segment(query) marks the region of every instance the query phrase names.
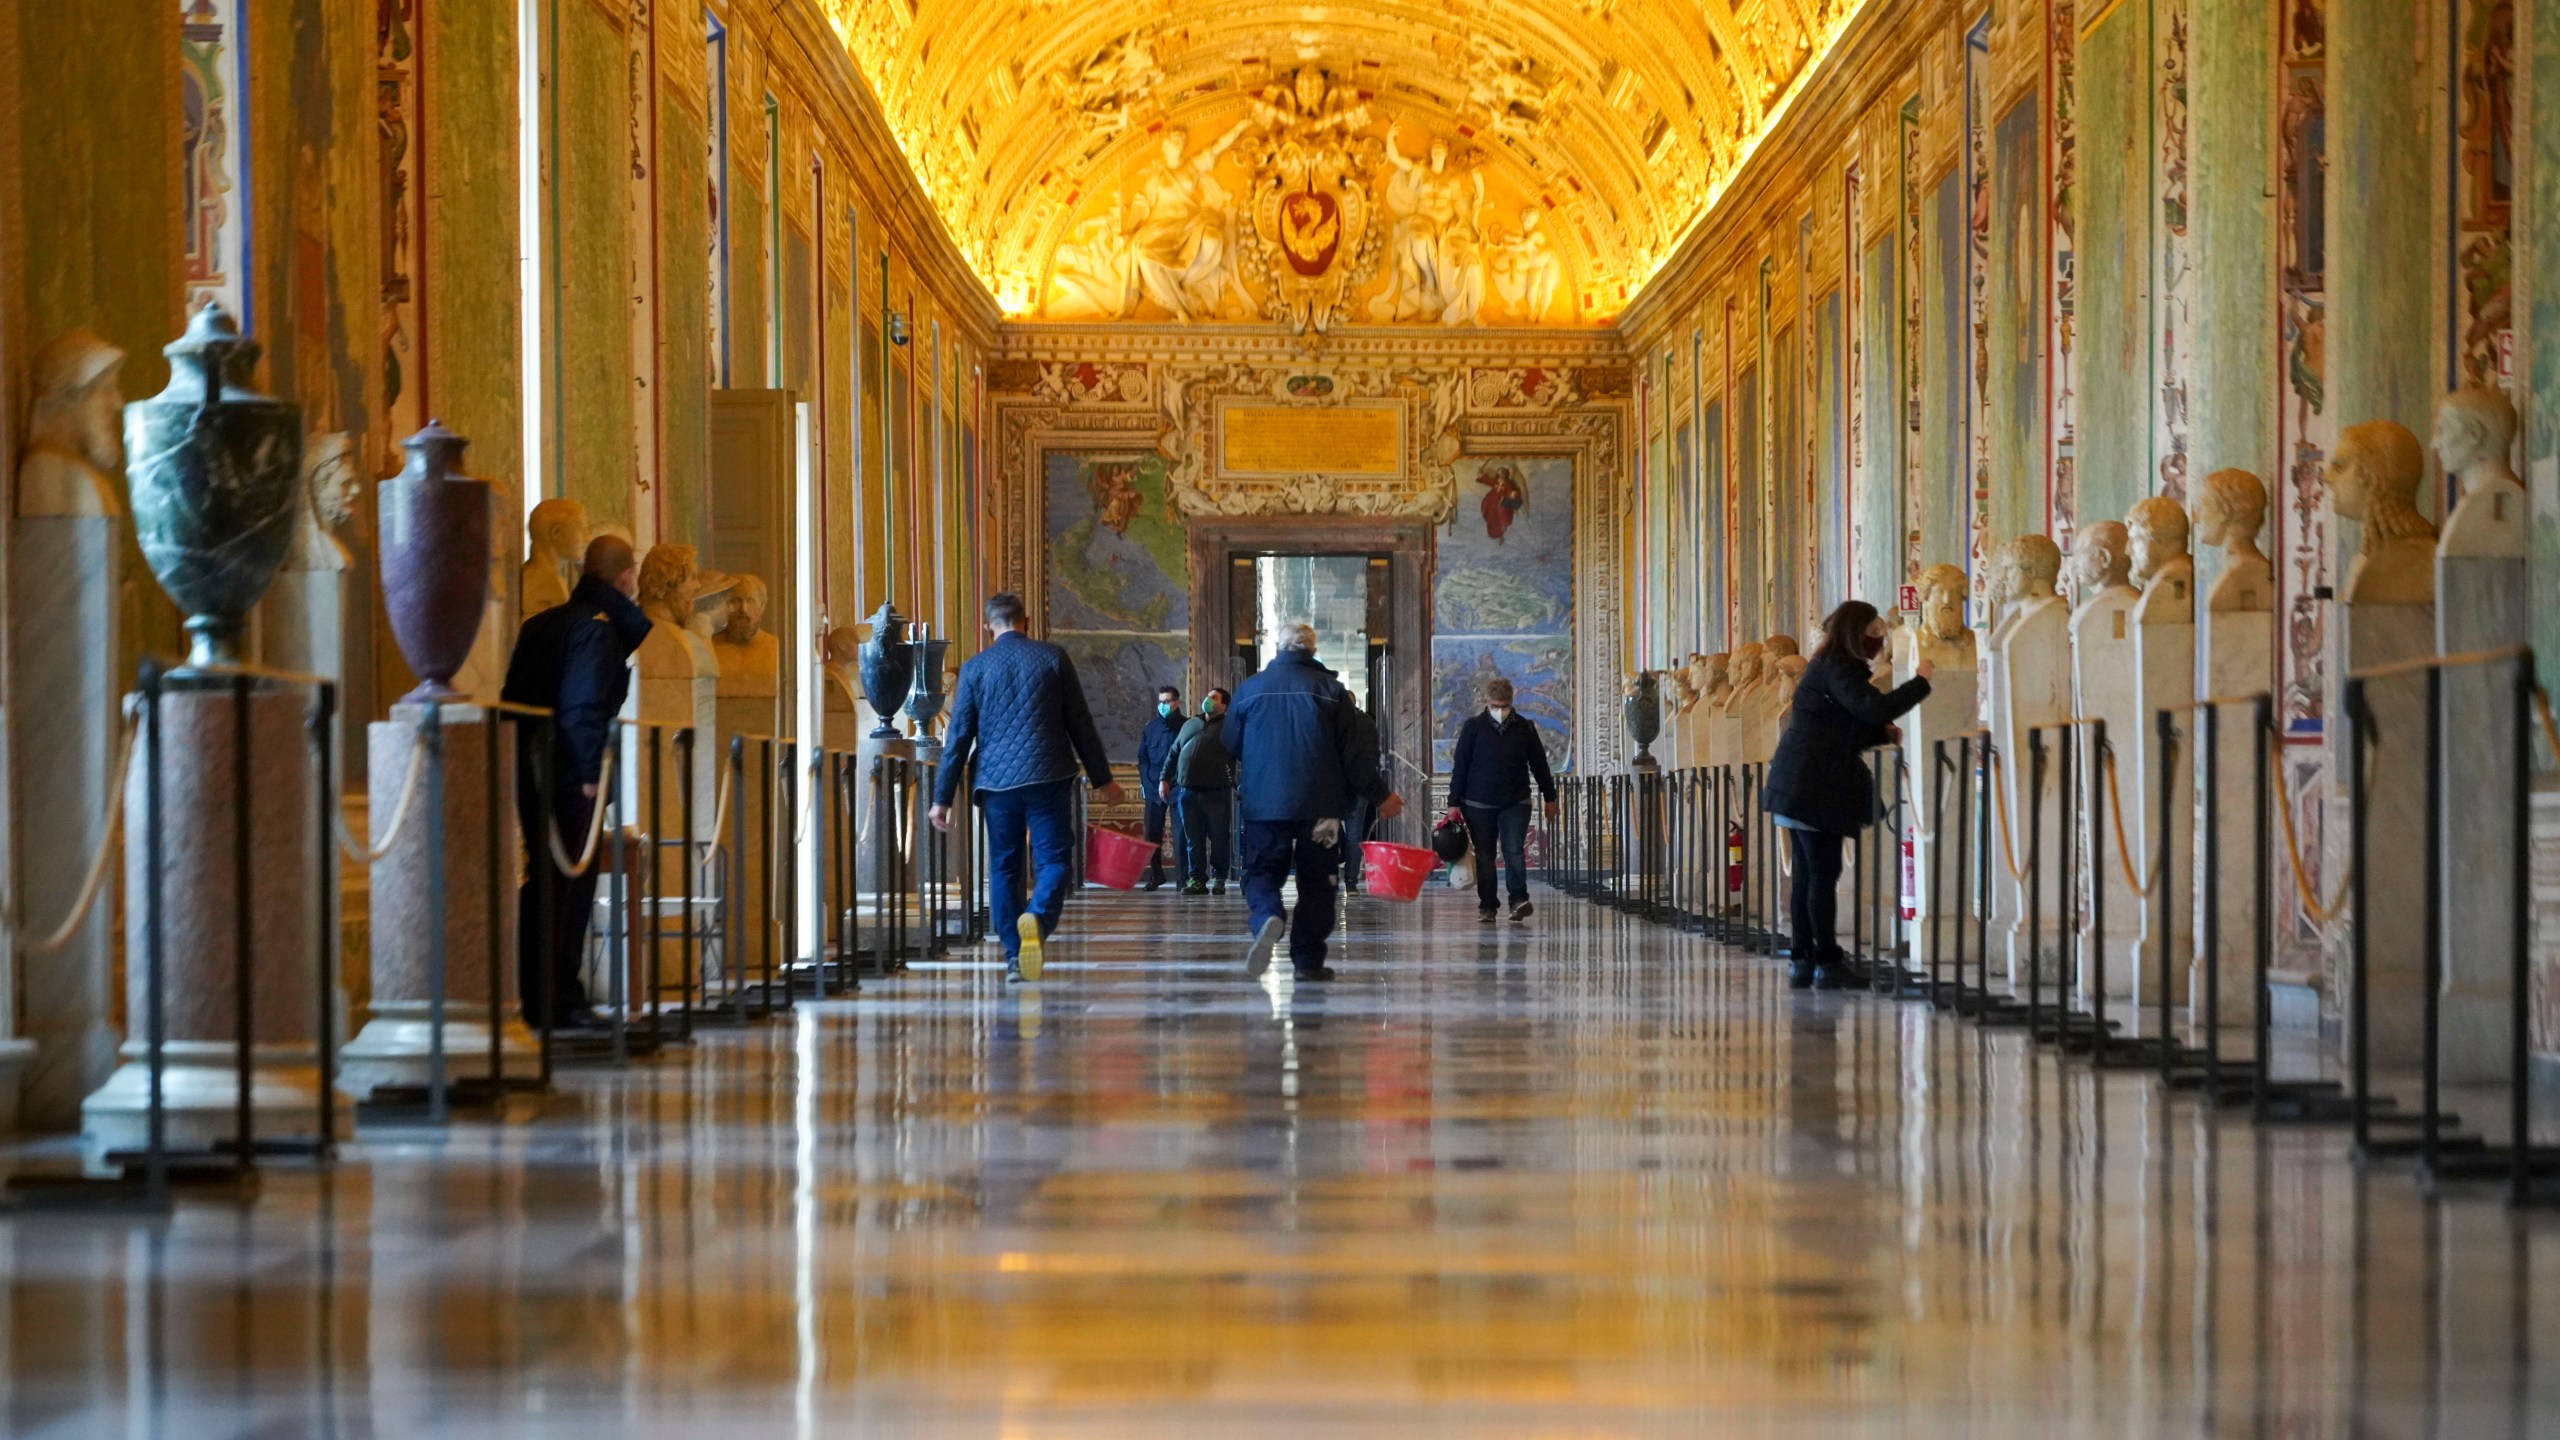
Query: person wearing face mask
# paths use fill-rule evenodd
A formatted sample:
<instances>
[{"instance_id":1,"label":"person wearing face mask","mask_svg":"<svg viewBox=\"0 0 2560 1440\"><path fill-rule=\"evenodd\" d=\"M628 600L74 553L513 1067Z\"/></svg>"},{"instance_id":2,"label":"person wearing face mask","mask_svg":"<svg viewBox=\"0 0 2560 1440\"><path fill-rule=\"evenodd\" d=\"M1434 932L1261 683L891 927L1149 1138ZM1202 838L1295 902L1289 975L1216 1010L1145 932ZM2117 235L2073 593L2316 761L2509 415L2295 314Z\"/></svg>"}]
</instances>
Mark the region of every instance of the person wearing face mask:
<instances>
[{"instance_id":1,"label":"person wearing face mask","mask_svg":"<svg viewBox=\"0 0 2560 1440\"><path fill-rule=\"evenodd\" d=\"M1837 608L1823 621L1821 641L1794 690L1786 723L1767 773L1762 801L1776 824L1789 832L1791 870L1792 988L1836 988L1849 982L1836 934L1837 893L1845 840L1881 815L1874 779L1863 751L1899 739L1895 721L1928 697L1933 666L1925 657L1917 663L1915 678L1886 693L1874 688L1871 666L1885 645L1887 627L1872 605L1852 599Z\"/></svg>"},{"instance_id":2,"label":"person wearing face mask","mask_svg":"<svg viewBox=\"0 0 2560 1440\"><path fill-rule=\"evenodd\" d=\"M1551 822L1556 812L1557 792L1538 725L1514 709L1514 688L1508 679L1496 678L1486 684L1486 708L1463 724L1456 741L1450 771L1451 816L1467 824L1476 865L1480 923L1491 923L1498 918L1496 860L1499 853L1513 921L1527 921L1534 909L1528 897L1525 847L1532 782Z\"/></svg>"},{"instance_id":3,"label":"person wearing face mask","mask_svg":"<svg viewBox=\"0 0 2560 1440\"><path fill-rule=\"evenodd\" d=\"M1170 685L1156 689L1154 711L1141 735L1135 765L1144 807L1144 838L1156 848L1150 858L1143 884L1148 891L1159 889L1165 882L1163 848L1170 806L1158 781L1185 724L1180 691Z\"/></svg>"},{"instance_id":4,"label":"person wearing face mask","mask_svg":"<svg viewBox=\"0 0 2560 1440\"><path fill-rule=\"evenodd\" d=\"M1198 715L1184 723L1156 780L1158 798L1170 802L1183 891L1185 895L1225 894L1231 867L1233 763L1221 741L1229 692L1215 687L1201 700Z\"/></svg>"}]
</instances>

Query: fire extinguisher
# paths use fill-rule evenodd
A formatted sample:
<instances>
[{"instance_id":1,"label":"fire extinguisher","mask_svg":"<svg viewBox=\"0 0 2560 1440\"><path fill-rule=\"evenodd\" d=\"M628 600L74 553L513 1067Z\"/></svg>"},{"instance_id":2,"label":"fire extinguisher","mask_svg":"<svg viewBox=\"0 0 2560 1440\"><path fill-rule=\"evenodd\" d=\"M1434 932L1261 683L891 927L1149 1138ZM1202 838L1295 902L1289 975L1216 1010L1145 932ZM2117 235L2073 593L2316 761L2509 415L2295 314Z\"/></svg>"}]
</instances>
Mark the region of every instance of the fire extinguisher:
<instances>
[{"instance_id":1,"label":"fire extinguisher","mask_svg":"<svg viewBox=\"0 0 2560 1440\"><path fill-rule=\"evenodd\" d=\"M1917 904L1916 837L1913 829L1907 825L1900 839L1900 916L1906 922L1917 919Z\"/></svg>"},{"instance_id":2,"label":"fire extinguisher","mask_svg":"<svg viewBox=\"0 0 2560 1440\"><path fill-rule=\"evenodd\" d=\"M1727 884L1728 893L1739 894L1745 887L1744 863L1744 832L1740 823L1729 823L1727 834L1728 877Z\"/></svg>"}]
</instances>

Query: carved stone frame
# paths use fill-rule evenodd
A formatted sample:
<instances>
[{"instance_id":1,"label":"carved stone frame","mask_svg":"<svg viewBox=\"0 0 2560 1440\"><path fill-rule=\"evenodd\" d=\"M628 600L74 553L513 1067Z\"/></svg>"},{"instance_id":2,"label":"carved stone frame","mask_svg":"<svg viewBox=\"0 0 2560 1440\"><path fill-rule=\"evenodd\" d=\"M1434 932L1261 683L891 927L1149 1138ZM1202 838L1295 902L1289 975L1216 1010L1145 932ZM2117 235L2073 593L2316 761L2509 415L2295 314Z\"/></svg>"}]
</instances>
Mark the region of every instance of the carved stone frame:
<instances>
[{"instance_id":1,"label":"carved stone frame","mask_svg":"<svg viewBox=\"0 0 2560 1440\"><path fill-rule=\"evenodd\" d=\"M1431 636L1429 594L1437 562L1432 528L1419 519L1396 517L1262 516L1258 517L1192 517L1189 528L1189 562L1193 578L1190 694L1233 682L1227 667L1219 662L1233 642L1235 616L1226 577L1231 555L1240 550L1296 555L1382 555L1388 558L1392 691L1388 713L1393 729L1380 742L1426 775L1430 773ZM1395 784L1411 805L1423 805L1428 799L1409 787L1413 771L1401 771ZM1338 667L1350 657L1319 657Z\"/></svg>"}]
</instances>

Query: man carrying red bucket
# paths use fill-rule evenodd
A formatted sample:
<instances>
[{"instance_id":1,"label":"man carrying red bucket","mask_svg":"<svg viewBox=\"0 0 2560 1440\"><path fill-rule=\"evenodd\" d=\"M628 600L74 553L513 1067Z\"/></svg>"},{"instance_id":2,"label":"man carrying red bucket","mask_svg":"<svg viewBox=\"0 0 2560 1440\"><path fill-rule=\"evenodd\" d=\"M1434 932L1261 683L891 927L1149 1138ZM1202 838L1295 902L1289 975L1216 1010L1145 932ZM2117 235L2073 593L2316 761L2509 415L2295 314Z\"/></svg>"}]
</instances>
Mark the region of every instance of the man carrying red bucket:
<instances>
[{"instance_id":1,"label":"man carrying red bucket","mask_svg":"<svg viewBox=\"0 0 2560 1440\"><path fill-rule=\"evenodd\" d=\"M987 828L989 904L1006 955L1008 983L1036 982L1042 974L1044 940L1055 931L1066 897L1076 843L1075 786L1080 768L1104 804L1122 799L1072 660L1062 648L1032 639L1023 632L1027 612L1020 595L1004 591L988 598L983 612L992 643L960 668L929 818L937 829L949 830L952 801L974 754L976 763L973 793ZM1035 875L1027 906L1024 891L1026 837Z\"/></svg>"},{"instance_id":2,"label":"man carrying red bucket","mask_svg":"<svg viewBox=\"0 0 2560 1440\"><path fill-rule=\"evenodd\" d=\"M1354 795L1372 800L1381 819L1397 816L1403 807L1380 773L1373 741L1364 744L1350 714L1353 700L1330 672L1316 662L1314 629L1302 622L1281 627L1278 653L1268 665L1238 686L1221 739L1237 766L1237 788L1244 826L1241 871L1253 934L1245 970L1256 979L1268 968L1286 926L1293 969L1300 980L1329 981L1336 973L1324 963L1337 909L1335 884L1342 822ZM1300 900L1293 924L1285 917L1280 888L1295 870Z\"/></svg>"}]
</instances>

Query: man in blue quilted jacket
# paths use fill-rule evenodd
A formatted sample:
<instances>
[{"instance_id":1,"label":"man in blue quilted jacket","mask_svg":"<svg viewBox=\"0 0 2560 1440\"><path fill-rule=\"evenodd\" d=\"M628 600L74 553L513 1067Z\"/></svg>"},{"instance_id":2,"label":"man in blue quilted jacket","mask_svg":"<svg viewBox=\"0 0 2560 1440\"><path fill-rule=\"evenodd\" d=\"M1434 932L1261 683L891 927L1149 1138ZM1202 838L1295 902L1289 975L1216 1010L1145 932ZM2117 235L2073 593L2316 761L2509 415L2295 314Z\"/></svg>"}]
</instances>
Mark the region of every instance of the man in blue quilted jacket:
<instances>
[{"instance_id":1,"label":"man in blue quilted jacket","mask_svg":"<svg viewBox=\"0 0 2560 1440\"><path fill-rule=\"evenodd\" d=\"M1009 983L1040 980L1045 939L1056 929L1064 904L1077 840L1074 801L1079 770L1106 804L1122 799L1072 661L1062 648L1025 635L1026 609L1020 595L1004 591L988 598L983 613L992 643L960 667L929 820L946 831L961 778L975 756L974 797L987 824L989 907L1006 956ZM1027 837L1034 878L1027 905L1023 887Z\"/></svg>"},{"instance_id":2,"label":"man in blue quilted jacket","mask_svg":"<svg viewBox=\"0 0 2560 1440\"><path fill-rule=\"evenodd\" d=\"M1315 660L1315 632L1305 623L1282 626L1278 652L1269 664L1239 685L1220 739L1236 762L1243 827L1242 877L1254 939L1247 953L1247 974L1257 978L1267 969L1286 925L1293 969L1300 980L1330 981L1336 974L1324 961L1337 910L1335 882L1342 822L1354 796L1374 800L1379 818L1393 818L1403 807L1381 778L1372 741L1365 743L1351 713L1354 702L1335 677ZM1280 889L1294 869L1300 894L1294 923L1285 918Z\"/></svg>"}]
</instances>

